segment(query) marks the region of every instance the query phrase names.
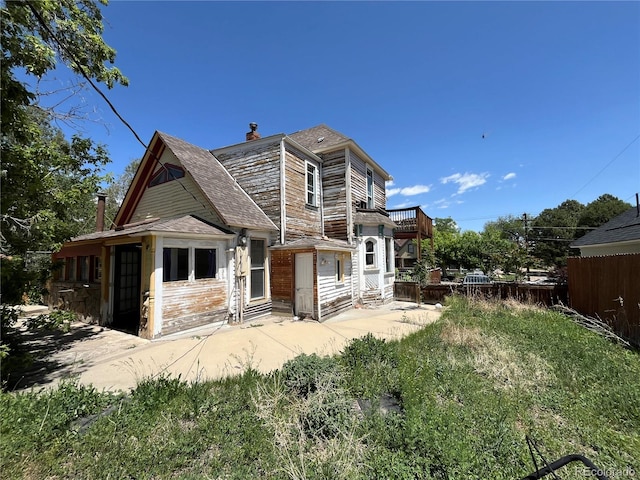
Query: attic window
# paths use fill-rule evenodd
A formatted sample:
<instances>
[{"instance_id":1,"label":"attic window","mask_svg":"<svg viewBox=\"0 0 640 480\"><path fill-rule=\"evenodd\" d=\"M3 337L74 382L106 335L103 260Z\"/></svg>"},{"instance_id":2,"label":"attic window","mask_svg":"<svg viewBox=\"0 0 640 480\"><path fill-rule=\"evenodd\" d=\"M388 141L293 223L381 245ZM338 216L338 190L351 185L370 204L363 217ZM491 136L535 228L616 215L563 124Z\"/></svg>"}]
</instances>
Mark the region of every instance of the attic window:
<instances>
[{"instance_id":1,"label":"attic window","mask_svg":"<svg viewBox=\"0 0 640 480\"><path fill-rule=\"evenodd\" d=\"M149 187L151 187L165 183L176 179L183 178L185 174L183 168L179 166L170 164L165 164L153 175L149 182Z\"/></svg>"}]
</instances>

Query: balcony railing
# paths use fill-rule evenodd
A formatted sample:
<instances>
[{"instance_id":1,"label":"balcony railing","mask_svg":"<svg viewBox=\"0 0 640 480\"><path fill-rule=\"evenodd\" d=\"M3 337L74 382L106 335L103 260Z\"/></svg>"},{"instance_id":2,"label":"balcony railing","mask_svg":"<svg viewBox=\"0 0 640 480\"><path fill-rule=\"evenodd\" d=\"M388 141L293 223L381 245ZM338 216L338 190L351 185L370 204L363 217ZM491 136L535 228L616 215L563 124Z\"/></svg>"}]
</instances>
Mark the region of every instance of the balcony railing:
<instances>
[{"instance_id":1,"label":"balcony railing","mask_svg":"<svg viewBox=\"0 0 640 480\"><path fill-rule=\"evenodd\" d=\"M432 219L425 214L419 207L409 207L411 208L391 209L387 210L391 219L399 226L394 231L398 233L415 234L418 239L431 238L433 235L433 224Z\"/></svg>"}]
</instances>

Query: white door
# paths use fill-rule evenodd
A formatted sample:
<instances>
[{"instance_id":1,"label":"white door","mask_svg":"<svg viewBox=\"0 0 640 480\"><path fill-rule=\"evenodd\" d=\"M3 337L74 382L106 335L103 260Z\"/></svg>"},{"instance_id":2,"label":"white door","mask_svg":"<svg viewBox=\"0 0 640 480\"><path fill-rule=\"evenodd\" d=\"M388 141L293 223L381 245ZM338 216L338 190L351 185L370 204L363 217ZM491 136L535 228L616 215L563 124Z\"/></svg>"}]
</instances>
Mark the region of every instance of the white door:
<instances>
[{"instance_id":1,"label":"white door","mask_svg":"<svg viewBox=\"0 0 640 480\"><path fill-rule=\"evenodd\" d=\"M295 255L295 314L301 316L307 315L312 316L314 311L313 308L313 253L300 253Z\"/></svg>"}]
</instances>

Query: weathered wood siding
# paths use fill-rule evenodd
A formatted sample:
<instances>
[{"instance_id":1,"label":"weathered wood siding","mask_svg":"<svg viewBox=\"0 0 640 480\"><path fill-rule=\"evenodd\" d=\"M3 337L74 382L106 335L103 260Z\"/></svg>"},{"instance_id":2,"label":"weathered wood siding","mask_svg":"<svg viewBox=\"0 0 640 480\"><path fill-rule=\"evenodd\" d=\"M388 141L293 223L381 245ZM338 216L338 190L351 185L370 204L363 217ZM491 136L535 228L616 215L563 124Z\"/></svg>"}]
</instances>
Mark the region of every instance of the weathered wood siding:
<instances>
[{"instance_id":1,"label":"weathered wood siding","mask_svg":"<svg viewBox=\"0 0 640 480\"><path fill-rule=\"evenodd\" d=\"M367 168L367 163L353 152L350 152L351 172L352 200L356 208L360 202L367 202L367 180L366 176ZM374 169L374 208L379 209L386 209L386 200L385 181Z\"/></svg>"},{"instance_id":2,"label":"weathered wood siding","mask_svg":"<svg viewBox=\"0 0 640 480\"><path fill-rule=\"evenodd\" d=\"M346 165L345 150L340 150L323 156L323 193L324 223L325 235L329 237L347 241L349 232L347 221Z\"/></svg>"},{"instance_id":3,"label":"weathered wood siding","mask_svg":"<svg viewBox=\"0 0 640 480\"><path fill-rule=\"evenodd\" d=\"M271 253L271 289L272 309L275 314L282 314L291 315L293 311L294 293L294 252L290 251L274 250Z\"/></svg>"},{"instance_id":4,"label":"weathered wood siding","mask_svg":"<svg viewBox=\"0 0 640 480\"><path fill-rule=\"evenodd\" d=\"M163 295L162 314L163 320L162 335L168 334L209 323L226 320L227 314L227 282L223 279L202 279L194 282L186 280L163 283Z\"/></svg>"},{"instance_id":5,"label":"weathered wood siding","mask_svg":"<svg viewBox=\"0 0 640 480\"><path fill-rule=\"evenodd\" d=\"M263 144L250 142L242 145L235 150L216 153L216 157L238 183L274 223L277 227L281 229L281 200L280 177L280 140L276 140L272 142Z\"/></svg>"},{"instance_id":6,"label":"weathered wood siding","mask_svg":"<svg viewBox=\"0 0 640 480\"><path fill-rule=\"evenodd\" d=\"M214 223L220 224L222 223L196 185L189 177L186 177L151 187L146 187L141 199L132 215L130 222L132 223L151 218L166 218L192 214ZM177 158L166 149L161 158L162 163L168 163L176 165L181 165Z\"/></svg>"},{"instance_id":7,"label":"weathered wood siding","mask_svg":"<svg viewBox=\"0 0 640 480\"><path fill-rule=\"evenodd\" d=\"M346 253L345 254L328 251L319 251L318 278L318 288L320 303L321 320L323 321L353 306L352 289L352 268L351 255ZM336 283L335 255L342 255L344 263L344 281L340 283ZM323 259L326 260L326 264L322 265Z\"/></svg>"},{"instance_id":8,"label":"weathered wood siding","mask_svg":"<svg viewBox=\"0 0 640 480\"><path fill-rule=\"evenodd\" d=\"M288 145L285 154L285 207L286 213L285 242L305 237L318 237L322 235L322 224L320 187L321 183L319 163ZM318 171L317 182L318 205L314 207L307 204L306 179L306 162L312 163Z\"/></svg>"}]
</instances>

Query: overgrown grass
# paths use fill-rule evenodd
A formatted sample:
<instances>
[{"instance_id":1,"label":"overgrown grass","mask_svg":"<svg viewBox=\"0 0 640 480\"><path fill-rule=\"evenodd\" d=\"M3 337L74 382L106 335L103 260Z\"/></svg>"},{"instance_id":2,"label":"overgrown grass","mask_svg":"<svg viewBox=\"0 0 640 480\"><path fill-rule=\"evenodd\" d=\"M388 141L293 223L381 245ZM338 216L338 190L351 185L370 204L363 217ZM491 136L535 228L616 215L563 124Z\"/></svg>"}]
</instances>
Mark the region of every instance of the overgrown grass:
<instances>
[{"instance_id":1,"label":"overgrown grass","mask_svg":"<svg viewBox=\"0 0 640 480\"><path fill-rule=\"evenodd\" d=\"M0 468L3 478L116 478L415 479L518 479L535 470L525 438L533 438L548 461L573 452L585 455L614 479L640 475L640 360L638 353L626 350L578 326L558 313L519 304L473 302L453 297L441 320L399 341L388 342L369 335L354 341L336 358L301 355L270 375L259 374L248 365L243 375L214 382L189 382L167 377L144 380L129 395L114 395L68 382L52 392L1 393ZM564 479L585 479L583 468L570 466L557 473Z\"/></svg>"}]
</instances>

